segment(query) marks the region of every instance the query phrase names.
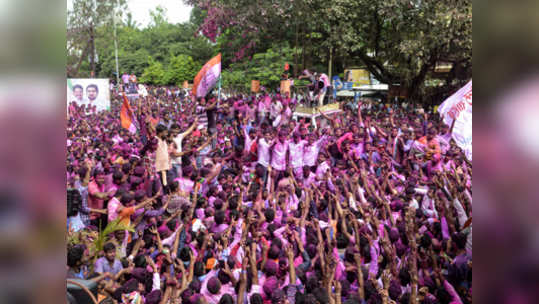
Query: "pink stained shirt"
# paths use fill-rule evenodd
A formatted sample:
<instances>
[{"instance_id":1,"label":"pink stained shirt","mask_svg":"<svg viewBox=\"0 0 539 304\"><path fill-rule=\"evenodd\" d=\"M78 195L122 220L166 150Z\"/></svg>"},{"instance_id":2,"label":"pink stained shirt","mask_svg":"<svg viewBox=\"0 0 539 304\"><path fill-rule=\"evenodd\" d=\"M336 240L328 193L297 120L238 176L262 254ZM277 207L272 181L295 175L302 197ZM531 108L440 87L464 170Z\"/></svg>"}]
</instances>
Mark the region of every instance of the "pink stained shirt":
<instances>
[{"instance_id":1,"label":"pink stained shirt","mask_svg":"<svg viewBox=\"0 0 539 304\"><path fill-rule=\"evenodd\" d=\"M167 142L156 136L155 137L158 141L157 149L155 155L155 167L157 172L168 170L170 170L171 166L169 159L169 154Z\"/></svg>"},{"instance_id":2,"label":"pink stained shirt","mask_svg":"<svg viewBox=\"0 0 539 304\"><path fill-rule=\"evenodd\" d=\"M325 135L318 139L317 141L310 145L306 145L304 149L303 160L304 165L309 166L314 166L316 165L316 161L318 157L319 152L322 146L323 142L327 137Z\"/></svg>"},{"instance_id":3,"label":"pink stained shirt","mask_svg":"<svg viewBox=\"0 0 539 304\"><path fill-rule=\"evenodd\" d=\"M316 177L320 179L323 179L326 173L330 168L327 161L325 161L321 163L317 166L316 173Z\"/></svg>"},{"instance_id":4,"label":"pink stained shirt","mask_svg":"<svg viewBox=\"0 0 539 304\"><path fill-rule=\"evenodd\" d=\"M308 176L304 181L303 185L306 187L311 187L314 183L316 179L316 175L314 173L310 172Z\"/></svg>"},{"instance_id":5,"label":"pink stained shirt","mask_svg":"<svg viewBox=\"0 0 539 304\"><path fill-rule=\"evenodd\" d=\"M273 169L281 171L285 171L286 169L286 153L288 149L288 140L287 142L286 140L282 143L278 141L273 147L271 165Z\"/></svg>"},{"instance_id":6,"label":"pink stained shirt","mask_svg":"<svg viewBox=\"0 0 539 304\"><path fill-rule=\"evenodd\" d=\"M288 145L290 157L290 163L293 168L296 168L303 167L303 154L304 148L307 143L308 142L304 140L300 140L297 144L294 141L290 141Z\"/></svg>"},{"instance_id":7,"label":"pink stained shirt","mask_svg":"<svg viewBox=\"0 0 539 304\"><path fill-rule=\"evenodd\" d=\"M181 177L182 178L177 178L173 180L176 181L177 181L179 186L179 189L183 192L188 194L192 192L194 187L194 182L189 179Z\"/></svg>"},{"instance_id":8,"label":"pink stained shirt","mask_svg":"<svg viewBox=\"0 0 539 304\"><path fill-rule=\"evenodd\" d=\"M346 140L351 140L353 137L353 133L351 132L347 132L347 133L340 137L337 141L337 146L339 151L342 152L342 148L341 147L342 143Z\"/></svg>"},{"instance_id":9,"label":"pink stained shirt","mask_svg":"<svg viewBox=\"0 0 539 304\"><path fill-rule=\"evenodd\" d=\"M262 138L258 140L258 163L262 165L267 168L269 165L270 157L270 153L269 149L271 145L271 141L270 143L267 142L265 138Z\"/></svg>"},{"instance_id":10,"label":"pink stained shirt","mask_svg":"<svg viewBox=\"0 0 539 304\"><path fill-rule=\"evenodd\" d=\"M221 298L224 294L229 293L231 296L235 296L235 292L234 288L229 285L231 284L222 285L220 289L218 294L212 294L207 288L207 286L208 280L217 275L217 271L213 270L206 275L201 287L200 293L204 296L208 304L218 304Z\"/></svg>"},{"instance_id":11,"label":"pink stained shirt","mask_svg":"<svg viewBox=\"0 0 539 304\"><path fill-rule=\"evenodd\" d=\"M244 149L244 151L249 152L253 143L254 140L250 137L247 131L247 126L245 126L241 129L243 130L243 134L245 138Z\"/></svg>"},{"instance_id":12,"label":"pink stained shirt","mask_svg":"<svg viewBox=\"0 0 539 304\"><path fill-rule=\"evenodd\" d=\"M114 221L118 216L118 209L123 206L119 200L115 197L113 197L108 203L107 207L108 219L109 222Z\"/></svg>"},{"instance_id":13,"label":"pink stained shirt","mask_svg":"<svg viewBox=\"0 0 539 304\"><path fill-rule=\"evenodd\" d=\"M102 199L97 198L94 194L100 192L104 192L105 190L105 184L101 185L101 186L96 183L95 181L91 181L88 186L88 206L89 208L98 209L103 209L104 207L104 200ZM91 214L90 212L90 219L97 219L100 215L101 214L92 212Z\"/></svg>"}]
</instances>

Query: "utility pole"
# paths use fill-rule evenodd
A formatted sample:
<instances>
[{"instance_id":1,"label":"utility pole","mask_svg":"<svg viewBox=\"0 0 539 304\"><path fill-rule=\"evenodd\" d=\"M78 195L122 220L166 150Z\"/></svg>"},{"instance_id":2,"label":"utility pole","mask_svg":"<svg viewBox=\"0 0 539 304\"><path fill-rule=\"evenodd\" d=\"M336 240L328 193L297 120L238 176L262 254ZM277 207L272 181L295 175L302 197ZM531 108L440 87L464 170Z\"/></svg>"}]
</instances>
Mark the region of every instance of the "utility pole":
<instances>
[{"instance_id":1,"label":"utility pole","mask_svg":"<svg viewBox=\"0 0 539 304\"><path fill-rule=\"evenodd\" d=\"M97 5L96 0L93 0L92 5L92 20L90 26L90 44L91 42L90 51L90 63L91 75L90 73L91 78L95 78L95 29L97 9Z\"/></svg>"},{"instance_id":2,"label":"utility pole","mask_svg":"<svg viewBox=\"0 0 539 304\"><path fill-rule=\"evenodd\" d=\"M118 53L117 34L116 18L117 13L118 1L116 0L115 3L113 19L114 35L115 56L116 74L116 85L117 89L120 83L119 78L119 72Z\"/></svg>"}]
</instances>

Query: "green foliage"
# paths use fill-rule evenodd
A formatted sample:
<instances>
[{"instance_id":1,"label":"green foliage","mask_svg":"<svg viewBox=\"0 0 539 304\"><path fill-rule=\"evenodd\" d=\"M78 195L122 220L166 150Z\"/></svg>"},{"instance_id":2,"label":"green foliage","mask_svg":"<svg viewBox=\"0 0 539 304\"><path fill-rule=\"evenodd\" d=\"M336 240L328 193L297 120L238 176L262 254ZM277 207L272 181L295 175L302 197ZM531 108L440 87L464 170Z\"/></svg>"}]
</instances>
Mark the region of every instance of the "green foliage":
<instances>
[{"instance_id":1,"label":"green foliage","mask_svg":"<svg viewBox=\"0 0 539 304\"><path fill-rule=\"evenodd\" d=\"M95 231L81 230L77 232L70 230L67 233L67 245L68 247L81 244L85 244L87 246L91 256L93 256L93 260L91 264L92 268L98 256L98 253L103 250L104 244L112 240L110 236L113 232L125 230L129 232L135 232L134 228L132 224L126 225L120 222L122 218L118 218L113 221L108 223L104 230L97 232Z\"/></svg>"},{"instance_id":2,"label":"green foliage","mask_svg":"<svg viewBox=\"0 0 539 304\"><path fill-rule=\"evenodd\" d=\"M140 78L140 82L145 83L160 85L165 84L165 79L166 73L161 63L157 61L150 57L148 59L148 67L144 69L144 71Z\"/></svg>"},{"instance_id":3,"label":"green foliage","mask_svg":"<svg viewBox=\"0 0 539 304\"><path fill-rule=\"evenodd\" d=\"M472 70L472 5L470 0L411 1L391 0L384 1L372 0L293 0L252 1L248 0L217 0L209 2L205 0L183 0L199 10L196 17L200 26L211 34L218 30L217 44L223 52L225 67L231 58L244 56L230 66L247 65L253 54L264 53L275 45L287 43L299 52L292 55L295 71L299 72L305 68L327 73L330 54L333 75L342 73L344 69L353 66L364 67L383 83L404 85L416 97L423 97L426 81L440 77L447 83L447 93L470 79ZM454 69L442 75L432 72L438 62L452 63ZM256 47L247 44L255 41ZM203 15L205 8L209 12Z\"/></svg>"},{"instance_id":4,"label":"green foliage","mask_svg":"<svg viewBox=\"0 0 539 304\"><path fill-rule=\"evenodd\" d=\"M247 91L250 87L250 80L246 77L246 73L242 70L222 70L222 87L230 89L236 91Z\"/></svg>"},{"instance_id":5,"label":"green foliage","mask_svg":"<svg viewBox=\"0 0 539 304\"><path fill-rule=\"evenodd\" d=\"M238 89L242 88L249 89L251 84L251 80L259 80L261 85L266 87L269 89L276 89L280 84L280 77L284 70L284 66L286 62L291 62L294 50L287 46L279 46L275 45L264 52L254 54L250 60L244 62L234 63L230 65L229 69L223 72L223 87L227 88L231 86Z\"/></svg>"},{"instance_id":6,"label":"green foliage","mask_svg":"<svg viewBox=\"0 0 539 304\"><path fill-rule=\"evenodd\" d=\"M196 64L191 56L183 55L176 56L172 56L163 80L164 83L171 84L181 85L185 81L192 81L197 73L201 67L199 64Z\"/></svg>"},{"instance_id":7,"label":"green foliage","mask_svg":"<svg viewBox=\"0 0 539 304\"><path fill-rule=\"evenodd\" d=\"M199 67L217 53L216 47L203 37L195 37L197 26L190 22L173 24L166 21L166 10L158 6L151 14L151 24L143 29L133 20L131 15L127 14L124 21L117 20L117 33L119 73L133 73L140 77L147 68L153 83L168 84L174 84L192 74L192 78L184 79L192 82L194 75L191 70L193 66ZM98 59L96 66L96 77L115 78L116 69L114 39L114 28L112 22L102 22L95 27L95 46ZM87 46L87 34L74 35L75 30L68 31L68 61L68 77L90 77L90 68L88 54L82 52ZM88 11L86 7L91 4L92 0L76 0L86 5L84 11L79 7L77 15L82 21L82 13ZM68 29L78 26L74 18L69 18L68 23ZM156 62L161 64L150 67L149 55ZM170 66L179 67L178 71L171 70ZM159 76L162 68L165 72L166 76ZM174 59L179 56L184 59ZM98 0L98 3L105 2Z\"/></svg>"},{"instance_id":8,"label":"green foliage","mask_svg":"<svg viewBox=\"0 0 539 304\"><path fill-rule=\"evenodd\" d=\"M121 222L121 218L117 218L117 219L113 221L108 223L104 230L100 231L97 238L94 242L95 246L95 251L98 252L102 250L105 243L107 243L110 239L109 234L116 232L114 231L126 230L130 232L134 232L134 228L130 225L126 225L122 223Z\"/></svg>"}]
</instances>

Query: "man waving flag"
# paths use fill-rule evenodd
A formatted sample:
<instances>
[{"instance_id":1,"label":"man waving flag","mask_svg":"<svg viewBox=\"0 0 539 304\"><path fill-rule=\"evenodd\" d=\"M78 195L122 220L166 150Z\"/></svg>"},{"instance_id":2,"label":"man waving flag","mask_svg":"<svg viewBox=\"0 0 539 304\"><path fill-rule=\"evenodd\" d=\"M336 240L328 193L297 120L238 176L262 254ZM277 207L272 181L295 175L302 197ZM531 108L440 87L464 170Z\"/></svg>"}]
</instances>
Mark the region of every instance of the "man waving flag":
<instances>
[{"instance_id":1,"label":"man waving flag","mask_svg":"<svg viewBox=\"0 0 539 304\"><path fill-rule=\"evenodd\" d=\"M123 101L120 114L121 126L126 129L130 131L132 134L136 133L137 128L135 124L136 119L135 118L134 114L129 104L129 102L124 92L123 95Z\"/></svg>"},{"instance_id":2,"label":"man waving flag","mask_svg":"<svg viewBox=\"0 0 539 304\"><path fill-rule=\"evenodd\" d=\"M211 59L206 63L195 77L192 92L195 97L203 97L214 87L218 80L220 76L221 72L221 53Z\"/></svg>"}]
</instances>

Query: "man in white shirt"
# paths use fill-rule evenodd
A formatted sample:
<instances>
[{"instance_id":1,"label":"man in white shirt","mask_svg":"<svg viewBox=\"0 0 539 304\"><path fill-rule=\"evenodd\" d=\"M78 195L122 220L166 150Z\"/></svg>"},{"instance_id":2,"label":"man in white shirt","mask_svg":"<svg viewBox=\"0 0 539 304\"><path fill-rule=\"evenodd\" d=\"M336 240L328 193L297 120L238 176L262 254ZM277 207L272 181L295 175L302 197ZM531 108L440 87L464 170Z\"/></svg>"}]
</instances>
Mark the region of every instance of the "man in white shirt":
<instances>
[{"instance_id":1,"label":"man in white shirt","mask_svg":"<svg viewBox=\"0 0 539 304\"><path fill-rule=\"evenodd\" d=\"M264 169L264 173L265 181L267 178L267 174L268 168L270 165L270 148L273 144L273 140L271 140L271 134L269 131L265 131L264 136L259 138L257 144L258 159L257 163L261 165L265 170Z\"/></svg>"},{"instance_id":2,"label":"man in white shirt","mask_svg":"<svg viewBox=\"0 0 539 304\"><path fill-rule=\"evenodd\" d=\"M272 145L271 149L271 161L270 161L273 173L272 181L277 182L282 172L286 171L287 167L287 158L288 160L287 154L289 153L288 146L288 141L286 138L286 134L284 131L280 131L277 141Z\"/></svg>"},{"instance_id":3,"label":"man in white shirt","mask_svg":"<svg viewBox=\"0 0 539 304\"><path fill-rule=\"evenodd\" d=\"M303 175L302 173L303 169L303 154L304 148L307 142L307 141L301 139L300 135L296 132L293 136L293 141L290 141L288 145L289 153L289 162L294 172L295 178L302 181Z\"/></svg>"},{"instance_id":4,"label":"man in white shirt","mask_svg":"<svg viewBox=\"0 0 539 304\"><path fill-rule=\"evenodd\" d=\"M311 134L308 139L308 143L305 145L303 157L303 165L311 167L311 170L315 169L316 163L318 156L320 150L324 141L327 137L327 135L323 135L321 138L316 141L315 140L315 135Z\"/></svg>"},{"instance_id":5,"label":"man in white shirt","mask_svg":"<svg viewBox=\"0 0 539 304\"><path fill-rule=\"evenodd\" d=\"M173 136L173 141L175 145L175 152L172 158L172 163L173 171L176 175L176 177L181 177L182 169L181 171L182 157L182 143L183 139L191 133L195 129L198 124L198 118L195 118L194 123L184 132L180 134L180 126L175 123L171 126L171 132Z\"/></svg>"},{"instance_id":6,"label":"man in white shirt","mask_svg":"<svg viewBox=\"0 0 539 304\"><path fill-rule=\"evenodd\" d=\"M282 103L279 101L275 99L274 98L272 104L271 102L270 111L270 118L273 125L273 121L281 114L283 107Z\"/></svg>"}]
</instances>

